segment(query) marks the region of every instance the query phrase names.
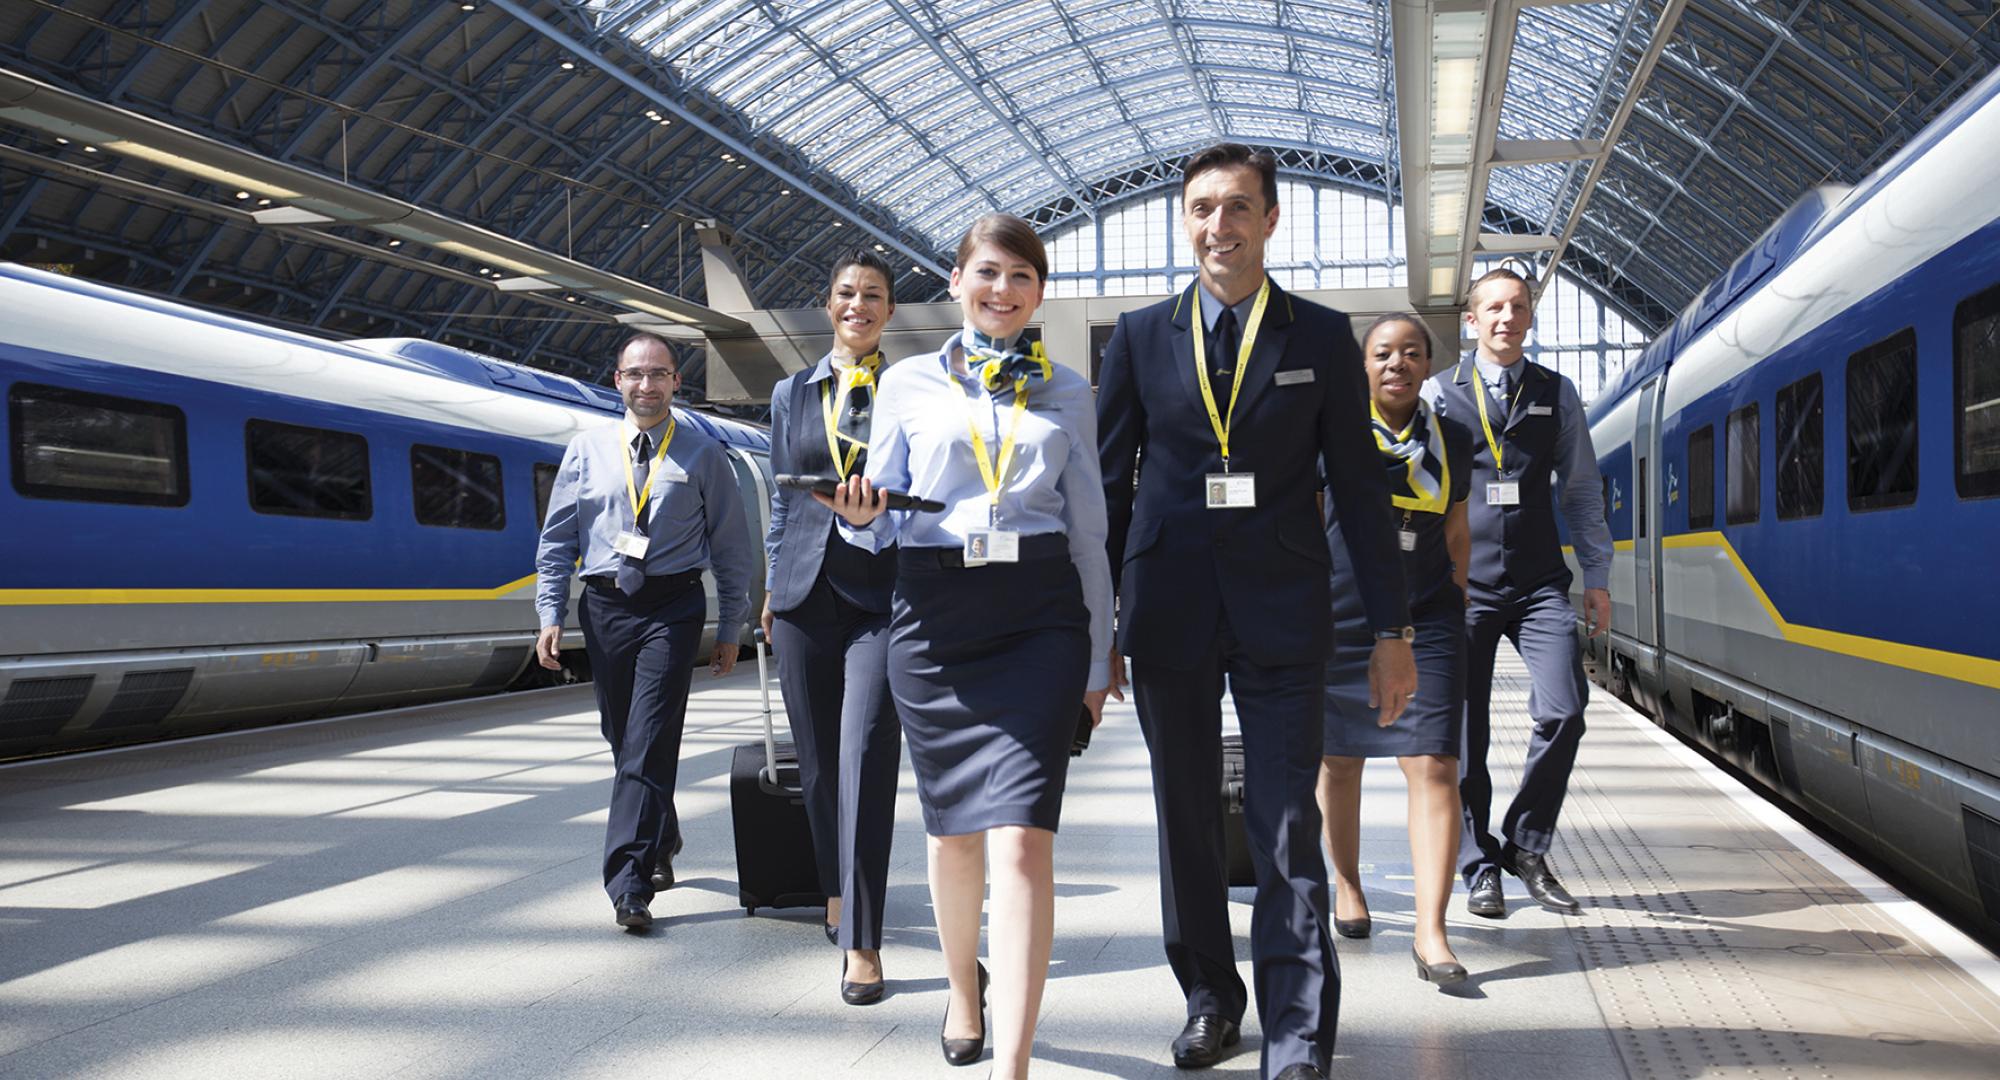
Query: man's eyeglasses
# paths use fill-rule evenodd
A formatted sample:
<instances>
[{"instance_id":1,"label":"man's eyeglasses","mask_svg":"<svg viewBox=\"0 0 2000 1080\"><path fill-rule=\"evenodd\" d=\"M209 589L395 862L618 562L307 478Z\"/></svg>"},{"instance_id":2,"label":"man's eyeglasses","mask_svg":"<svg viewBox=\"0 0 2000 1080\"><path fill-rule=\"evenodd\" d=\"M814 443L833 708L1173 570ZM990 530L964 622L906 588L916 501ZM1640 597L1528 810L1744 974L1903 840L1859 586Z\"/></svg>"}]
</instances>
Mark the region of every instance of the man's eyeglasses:
<instances>
[{"instance_id":1,"label":"man's eyeglasses","mask_svg":"<svg viewBox=\"0 0 2000 1080\"><path fill-rule=\"evenodd\" d=\"M650 381L657 382L663 382L678 377L678 370L663 368L645 368L643 369L622 369L617 372L617 376L622 380L638 383Z\"/></svg>"}]
</instances>

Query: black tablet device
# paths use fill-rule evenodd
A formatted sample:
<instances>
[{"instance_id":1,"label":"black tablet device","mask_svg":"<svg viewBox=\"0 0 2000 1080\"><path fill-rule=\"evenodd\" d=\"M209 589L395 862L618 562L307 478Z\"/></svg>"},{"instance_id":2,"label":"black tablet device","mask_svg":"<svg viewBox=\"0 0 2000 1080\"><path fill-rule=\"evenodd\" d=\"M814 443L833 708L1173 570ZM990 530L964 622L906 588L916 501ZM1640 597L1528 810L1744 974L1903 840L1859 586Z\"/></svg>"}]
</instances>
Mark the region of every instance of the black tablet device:
<instances>
[{"instance_id":1,"label":"black tablet device","mask_svg":"<svg viewBox=\"0 0 2000 1080\"><path fill-rule=\"evenodd\" d=\"M832 477L786 474L779 474L774 478L780 486L811 491L830 497L834 495L840 481ZM887 493L889 510L916 510L935 513L945 511L945 504L939 501L915 497L905 493L891 491Z\"/></svg>"}]
</instances>

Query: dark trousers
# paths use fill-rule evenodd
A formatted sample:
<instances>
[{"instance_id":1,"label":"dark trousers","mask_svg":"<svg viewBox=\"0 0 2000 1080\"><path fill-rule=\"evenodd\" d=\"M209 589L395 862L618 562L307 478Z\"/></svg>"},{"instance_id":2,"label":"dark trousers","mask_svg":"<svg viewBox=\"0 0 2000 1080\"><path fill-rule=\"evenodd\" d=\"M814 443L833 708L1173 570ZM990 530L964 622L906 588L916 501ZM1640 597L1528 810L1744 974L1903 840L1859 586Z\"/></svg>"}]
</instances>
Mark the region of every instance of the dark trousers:
<instances>
[{"instance_id":1,"label":"dark trousers","mask_svg":"<svg viewBox=\"0 0 2000 1080\"><path fill-rule=\"evenodd\" d=\"M847 949L880 949L901 750L900 727L887 684L888 613L869 612L846 601L822 576L801 605L775 615L772 635L787 712L798 756L801 782L823 892L844 901L838 944Z\"/></svg>"},{"instance_id":2,"label":"dark trousers","mask_svg":"<svg viewBox=\"0 0 2000 1080\"><path fill-rule=\"evenodd\" d=\"M1583 712L1588 697L1575 628L1575 616L1564 583L1553 583L1523 594L1472 584L1466 615L1469 655L1466 685L1466 721L1460 758L1460 789L1464 818L1460 856L1461 872L1468 885L1488 868L1509 866L1515 849L1541 854L1549 850L1585 725ZM1514 644L1529 669L1531 685L1527 706L1533 725L1519 789L1504 814L1498 839L1489 830L1492 785L1487 764L1490 735L1490 702L1497 645L1503 635Z\"/></svg>"},{"instance_id":3,"label":"dark trousers","mask_svg":"<svg viewBox=\"0 0 2000 1080\"><path fill-rule=\"evenodd\" d=\"M1221 804L1221 697L1226 676L1236 706L1245 752L1244 813L1257 886L1252 917L1251 944L1257 1008L1264 1035L1262 1069L1266 1078L1293 1064L1307 1063L1326 1071L1338 1021L1340 974L1328 927L1328 891L1315 789L1323 741L1321 664L1262 667L1225 634L1205 660L1185 668L1134 661L1132 678L1141 726L1150 750L1157 815L1165 952L1187 999L1188 1016L1212 1013L1240 1022L1245 1010L1245 988L1237 972L1229 920Z\"/></svg>"},{"instance_id":4,"label":"dark trousers","mask_svg":"<svg viewBox=\"0 0 2000 1080\"><path fill-rule=\"evenodd\" d=\"M692 665L699 645L706 606L699 573L651 578L637 594L628 597L614 587L590 584L579 599L579 612L605 737L612 750L615 769L606 834L603 870L606 892L615 901L626 893L651 898L650 875L656 861L666 858L681 834L673 801Z\"/></svg>"}]
</instances>

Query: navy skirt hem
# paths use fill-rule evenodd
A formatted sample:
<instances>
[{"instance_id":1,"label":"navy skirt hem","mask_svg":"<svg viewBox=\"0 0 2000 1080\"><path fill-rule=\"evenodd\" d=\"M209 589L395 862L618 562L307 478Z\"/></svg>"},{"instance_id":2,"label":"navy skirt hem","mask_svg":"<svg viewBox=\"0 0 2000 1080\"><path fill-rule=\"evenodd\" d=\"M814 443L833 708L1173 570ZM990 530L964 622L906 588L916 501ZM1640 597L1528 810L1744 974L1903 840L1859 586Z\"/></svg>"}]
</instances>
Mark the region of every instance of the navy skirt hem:
<instances>
[{"instance_id":1,"label":"navy skirt hem","mask_svg":"<svg viewBox=\"0 0 2000 1080\"><path fill-rule=\"evenodd\" d=\"M1395 723L1385 728L1375 722L1379 710L1368 705L1368 662L1375 642L1362 627L1339 627L1333 655L1326 666L1324 754L1328 756L1357 757L1459 756L1462 738L1466 650L1464 613L1454 588L1446 598L1412 613L1417 636L1413 647L1419 678L1417 694Z\"/></svg>"}]
</instances>

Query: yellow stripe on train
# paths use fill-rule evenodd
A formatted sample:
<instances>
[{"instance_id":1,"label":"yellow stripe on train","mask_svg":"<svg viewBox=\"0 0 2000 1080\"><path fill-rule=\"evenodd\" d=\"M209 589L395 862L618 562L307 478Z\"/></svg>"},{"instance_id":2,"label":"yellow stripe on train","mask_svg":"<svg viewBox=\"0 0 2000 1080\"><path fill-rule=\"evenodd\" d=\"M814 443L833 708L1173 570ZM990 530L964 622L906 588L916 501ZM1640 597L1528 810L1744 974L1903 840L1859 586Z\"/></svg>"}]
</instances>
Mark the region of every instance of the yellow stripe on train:
<instances>
[{"instance_id":1,"label":"yellow stripe on train","mask_svg":"<svg viewBox=\"0 0 2000 1080\"><path fill-rule=\"evenodd\" d=\"M466 601L507 599L534 585L537 575L531 574L494 588L450 589L318 589L282 588L260 589L238 588L118 588L22 589L0 590L0 606L61 605L257 603L318 603Z\"/></svg>"}]
</instances>

